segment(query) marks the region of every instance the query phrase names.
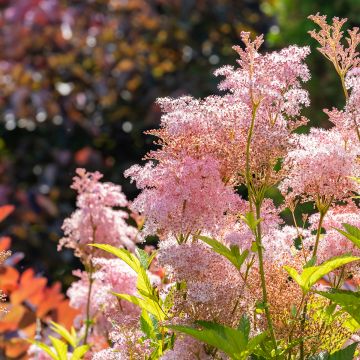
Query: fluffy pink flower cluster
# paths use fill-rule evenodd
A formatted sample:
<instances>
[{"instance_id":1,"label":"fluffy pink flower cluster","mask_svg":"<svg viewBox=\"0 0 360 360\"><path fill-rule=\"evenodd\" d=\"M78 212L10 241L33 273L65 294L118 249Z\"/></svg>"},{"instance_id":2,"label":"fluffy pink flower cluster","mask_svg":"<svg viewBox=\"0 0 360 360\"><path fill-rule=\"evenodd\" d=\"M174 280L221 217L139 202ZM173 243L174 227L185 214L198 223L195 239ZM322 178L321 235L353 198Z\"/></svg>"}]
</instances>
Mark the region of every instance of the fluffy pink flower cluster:
<instances>
[{"instance_id":1,"label":"fluffy pink flower cluster","mask_svg":"<svg viewBox=\"0 0 360 360\"><path fill-rule=\"evenodd\" d=\"M164 266L170 272L172 281L180 283L186 283L186 301L182 301L180 296L177 303L179 313L184 312L193 320L200 320L218 321L230 323L233 319L232 313L235 304L243 292L242 281L238 271L235 268L228 260L212 251L209 247L202 242L197 242L182 244L180 245L170 238L160 244L159 257L159 263Z\"/></svg>"},{"instance_id":2,"label":"fluffy pink flower cluster","mask_svg":"<svg viewBox=\"0 0 360 360\"><path fill-rule=\"evenodd\" d=\"M224 67L216 71L216 75L221 75L226 78L220 83L220 89L229 91L223 96L211 96L202 100L196 100L190 97L175 99L166 98L158 101L164 112L161 123L161 130L151 132L160 139L161 149L149 153L147 158L156 160L156 164L149 162L142 168L136 165L127 171L126 175L131 177L143 191L135 201L132 207L146 216L145 235L157 232L162 236L169 233L182 234L194 233L200 230L212 232L223 226L223 214L236 210L236 205L239 201L234 194L233 186L245 182L247 142L251 116L255 115L255 119L251 146L250 169L255 186L268 186L276 183L281 177L281 171L273 171L279 158L284 157L290 145L289 138L292 129L305 122L301 119L293 119L304 105L309 105L307 92L301 88L301 81L309 80L309 71L303 61L310 49L292 46L283 50L263 55L257 52L263 40L258 36L252 43L248 33L241 33L246 48L234 47L240 56L238 68ZM255 105L257 114L252 114Z\"/></svg>"},{"instance_id":3,"label":"fluffy pink flower cluster","mask_svg":"<svg viewBox=\"0 0 360 360\"><path fill-rule=\"evenodd\" d=\"M360 256L360 251L356 246L337 231L335 228L342 229L342 224L346 223L360 228L360 219L359 208L352 202L350 202L346 205L339 205L329 210L323 222L322 227L326 230L319 244L318 257L321 262L333 256L338 256L345 253L352 253L353 255ZM311 229L315 229L319 221L319 215L318 213L311 216L309 220L311 225Z\"/></svg>"},{"instance_id":4,"label":"fluffy pink flower cluster","mask_svg":"<svg viewBox=\"0 0 360 360\"><path fill-rule=\"evenodd\" d=\"M228 90L243 103L245 103L251 108L252 104L261 104L264 109L266 114L263 119L272 122L277 122L276 116L284 115L293 116L299 115L300 110L304 105L309 106L308 94L300 85L300 80L307 81L310 77L309 71L303 61L310 52L309 47L303 47L291 46L278 52L273 52L263 55L259 54L258 50L263 41L262 37L257 37L252 43L249 33L243 32L241 37L246 46L244 50L239 46L234 46L234 48L241 58L237 61L240 67L236 69L230 66L224 66L216 71L215 75L225 76L225 80L220 83L219 88L222 90Z\"/></svg>"},{"instance_id":5,"label":"fluffy pink flower cluster","mask_svg":"<svg viewBox=\"0 0 360 360\"><path fill-rule=\"evenodd\" d=\"M117 209L126 207L128 203L125 196L122 192L120 186L110 183L103 183L99 181L103 176L99 172L89 173L82 169L77 169L77 174L71 187L78 192L77 203L78 208L70 217L65 220L62 228L65 236L59 241L59 250L63 247L74 249L77 256L85 258L91 254L95 256L99 254L104 257L104 251L100 252L88 246L88 244L95 243L104 243L120 247L126 247L132 251L135 247L137 230L126 223L129 215L125 210Z\"/></svg>"},{"instance_id":6,"label":"fluffy pink flower cluster","mask_svg":"<svg viewBox=\"0 0 360 360\"><path fill-rule=\"evenodd\" d=\"M86 267L88 271L75 271L74 275L78 276L79 280L73 282L67 293L70 300L70 305L79 310L79 314L74 324L79 331L87 333L86 322L91 320L92 324L87 339L92 346L92 353L95 359L105 356L124 359L129 357L119 357L121 353L112 353L114 349L96 351L100 338L102 343L107 344L110 340L116 349L122 349L122 356L126 353L125 344L128 340L129 334L134 333L134 338L138 337L137 332L137 326L140 314L139 308L132 304L116 297L112 292L136 295L137 291L136 287L137 275L131 268L118 258L109 258L109 253L87 246L91 243L99 243L108 244L118 247L125 247L131 251L135 249L138 230L127 224L128 214L125 208L129 205L120 187L114 184L99 182L103 175L97 172L89 173L82 169L78 169L72 187L78 192L77 203L78 209L64 222L63 229L66 236L60 241L59 248L66 247L74 249ZM129 351L136 346L130 342L127 347Z\"/></svg>"},{"instance_id":7,"label":"fluffy pink flower cluster","mask_svg":"<svg viewBox=\"0 0 360 360\"><path fill-rule=\"evenodd\" d=\"M143 191L132 204L132 208L146 217L146 222L143 235L160 233L163 237L170 234L176 236L192 234L204 228L211 232L215 232L223 225L225 213L233 213L237 210L240 200L231 187L226 186L221 179L218 162L214 159L207 157L200 159L195 159L188 156L180 160L170 159L156 166L150 162L143 168L136 165L126 172L126 175L136 179L137 185Z\"/></svg>"},{"instance_id":8,"label":"fluffy pink flower cluster","mask_svg":"<svg viewBox=\"0 0 360 360\"><path fill-rule=\"evenodd\" d=\"M94 321L93 334L99 336L110 332L113 328L113 324L135 325L139 318L139 309L128 302L118 299L111 292L121 293L125 293L133 295L137 294L136 285L136 274L124 262L119 259L94 258L93 263L97 269L93 275L93 281L91 294L89 300L88 298L89 284L89 274L84 271L77 271L73 274L81 278L72 284L67 293L70 299L70 305L75 308L81 310L75 323L79 329L87 317L86 311L88 299L90 303L90 318Z\"/></svg>"},{"instance_id":9,"label":"fluffy pink flower cluster","mask_svg":"<svg viewBox=\"0 0 360 360\"><path fill-rule=\"evenodd\" d=\"M245 222L233 217L228 217L228 222L218 234L218 238L222 240L223 243L229 247L233 245L238 246L241 250L250 249L252 244L255 240L253 233ZM283 222L279 215L279 209L275 207L273 201L269 199L265 199L261 210L262 228L263 235L266 236L273 233L273 231L278 230ZM238 212L241 214L245 214L250 211L249 202L243 200ZM268 245L264 244L265 248Z\"/></svg>"},{"instance_id":10,"label":"fluffy pink flower cluster","mask_svg":"<svg viewBox=\"0 0 360 360\"><path fill-rule=\"evenodd\" d=\"M355 177L360 175L360 165L357 160L359 152L357 147L353 145L350 141L346 142L339 131L333 130L312 129L309 135L293 135L292 141L296 147L287 154L284 163L287 173L286 179L281 183L280 188L286 197L292 199L299 195L306 200L312 200L316 201L320 198L324 198L327 201L348 199L358 188L355 183L350 177Z\"/></svg>"}]
</instances>

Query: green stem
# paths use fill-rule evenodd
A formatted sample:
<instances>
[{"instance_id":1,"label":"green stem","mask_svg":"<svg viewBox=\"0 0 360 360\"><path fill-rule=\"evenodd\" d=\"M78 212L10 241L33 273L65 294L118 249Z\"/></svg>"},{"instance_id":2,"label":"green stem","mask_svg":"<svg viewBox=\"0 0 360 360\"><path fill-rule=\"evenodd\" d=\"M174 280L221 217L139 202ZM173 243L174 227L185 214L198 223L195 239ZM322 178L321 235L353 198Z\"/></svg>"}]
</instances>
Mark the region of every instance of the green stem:
<instances>
[{"instance_id":1,"label":"green stem","mask_svg":"<svg viewBox=\"0 0 360 360\"><path fill-rule=\"evenodd\" d=\"M293 323L292 327L289 333L289 339L288 343L290 343L292 342L292 338L298 319L298 318L300 314L301 309L302 309L305 298L305 294L302 294L302 296L300 304L296 312ZM288 359L292 359L291 358L292 351L290 350Z\"/></svg>"},{"instance_id":2,"label":"green stem","mask_svg":"<svg viewBox=\"0 0 360 360\"><path fill-rule=\"evenodd\" d=\"M304 308L302 313L301 326L301 335L303 334L305 329L305 325L307 309L307 302L305 302ZM304 343L303 338L300 343L300 360L304 360L305 358Z\"/></svg>"},{"instance_id":3,"label":"green stem","mask_svg":"<svg viewBox=\"0 0 360 360\"><path fill-rule=\"evenodd\" d=\"M93 281L92 275L93 275L94 268L91 259L88 273L89 279L89 286L87 298L86 313L85 336L84 334L84 345L86 345L90 327L91 320L90 315L90 310L91 296Z\"/></svg>"},{"instance_id":4,"label":"green stem","mask_svg":"<svg viewBox=\"0 0 360 360\"><path fill-rule=\"evenodd\" d=\"M318 207L320 214L320 216L316 234L315 245L313 251L312 257L314 258L316 256L321 233L322 226L324 218L330 205L331 201L328 205L324 207L320 207L320 203L319 201ZM307 309L307 301L306 301L303 309L301 323L301 329L302 333L303 333L305 325ZM301 340L300 345L300 359L303 360L304 358L304 342L305 341Z\"/></svg>"},{"instance_id":5,"label":"green stem","mask_svg":"<svg viewBox=\"0 0 360 360\"><path fill-rule=\"evenodd\" d=\"M256 240L258 257L259 261L259 268L261 281L262 293L262 298L271 339L275 350L275 356L277 359L277 345L272 321L269 307L267 294L265 274L263 257L262 236L261 222L259 221L257 225L257 230L255 236ZM260 103L255 103L252 98L253 107L252 112L251 121L247 138L246 149L246 162L245 173L246 183L248 191L248 198L250 205L250 211L252 211L253 202L255 202L256 214L256 219L259 220L260 219L261 207L263 197L257 199L253 191L251 174L250 163L250 150L253 133L255 122L256 114L259 104Z\"/></svg>"},{"instance_id":6,"label":"green stem","mask_svg":"<svg viewBox=\"0 0 360 360\"><path fill-rule=\"evenodd\" d=\"M317 253L318 247L319 242L321 233L322 225L324 218L326 214L327 210L321 210L320 212L320 216L317 231L316 236L315 243L313 251L312 257L315 257Z\"/></svg>"},{"instance_id":7,"label":"green stem","mask_svg":"<svg viewBox=\"0 0 360 360\"><path fill-rule=\"evenodd\" d=\"M251 121L247 138L246 151L246 166L245 173L246 183L248 191L248 197L250 204L250 209L251 211L252 203L252 195L251 186L252 188L251 182L250 159L250 149L251 143L254 127L256 115L256 110L257 112L258 105L254 104L253 106L252 113Z\"/></svg>"},{"instance_id":8,"label":"green stem","mask_svg":"<svg viewBox=\"0 0 360 360\"><path fill-rule=\"evenodd\" d=\"M277 346L275 334L274 330L270 311L268 301L265 274L263 256L262 235L261 222L258 222L257 226L256 239L257 249L259 261L259 267L261 282L262 291L264 308L265 308L265 313L270 333L270 336L276 353L275 357L277 358ZM255 206L256 208L256 219L259 220L260 218L261 202L256 202Z\"/></svg>"},{"instance_id":9,"label":"green stem","mask_svg":"<svg viewBox=\"0 0 360 360\"><path fill-rule=\"evenodd\" d=\"M94 267L91 259L92 255L92 252L89 257L89 267L88 271L89 281L89 287L87 296L86 315L85 333L84 338L84 345L86 345L91 323L90 312L91 295L92 291L93 283L93 277ZM96 230L97 228L95 224L94 226L93 220L91 215L90 221L91 219L92 231L92 243L96 243Z\"/></svg>"}]
</instances>

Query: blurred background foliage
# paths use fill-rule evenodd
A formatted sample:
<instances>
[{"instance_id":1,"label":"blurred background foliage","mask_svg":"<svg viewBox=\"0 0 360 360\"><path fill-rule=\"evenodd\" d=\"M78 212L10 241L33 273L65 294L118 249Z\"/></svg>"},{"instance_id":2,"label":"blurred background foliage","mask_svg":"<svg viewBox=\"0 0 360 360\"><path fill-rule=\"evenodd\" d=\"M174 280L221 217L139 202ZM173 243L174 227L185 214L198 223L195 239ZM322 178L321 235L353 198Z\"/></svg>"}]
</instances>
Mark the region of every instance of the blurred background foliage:
<instances>
[{"instance_id":1,"label":"blurred background foliage","mask_svg":"<svg viewBox=\"0 0 360 360\"><path fill-rule=\"evenodd\" d=\"M234 64L236 57L230 46L239 43L239 33L243 30L266 34L265 49L274 49L294 43L301 45L311 44L313 52L308 62L313 74L309 87L314 108L321 109L343 102L337 78L331 68L315 50L316 46L307 33L313 26L306 16L318 12L333 16L348 17L352 26L360 23L360 0L315 1L311 0L142 0L0 0L0 205L10 203L16 206L15 213L3 223L1 231L13 236L12 249L26 253L22 266L31 266L50 277L51 281L61 279L65 285L69 283L74 260L68 252L57 253L56 246L61 234L61 221L74 210L74 194L69 188L76 166L103 172L106 180L122 184L126 194L132 199L137 192L122 175L123 171L134 163L140 162L142 157L151 147L152 137L143 135L143 131L157 126L160 118L159 108L153 103L157 97L189 94L199 98L216 92L217 81L212 74L215 68L224 64ZM328 126L325 116L312 110L305 113L315 126Z\"/></svg>"}]
</instances>

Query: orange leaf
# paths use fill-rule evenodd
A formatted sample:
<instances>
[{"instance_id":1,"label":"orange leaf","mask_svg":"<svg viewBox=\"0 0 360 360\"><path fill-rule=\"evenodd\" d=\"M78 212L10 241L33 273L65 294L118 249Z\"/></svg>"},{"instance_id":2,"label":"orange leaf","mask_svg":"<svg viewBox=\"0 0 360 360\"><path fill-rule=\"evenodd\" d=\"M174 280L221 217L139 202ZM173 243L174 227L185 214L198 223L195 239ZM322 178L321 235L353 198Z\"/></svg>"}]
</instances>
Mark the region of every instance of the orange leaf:
<instances>
[{"instance_id":1,"label":"orange leaf","mask_svg":"<svg viewBox=\"0 0 360 360\"><path fill-rule=\"evenodd\" d=\"M10 359L18 359L21 355L25 355L29 346L29 343L28 343L24 340L20 338L13 338L8 341L7 340L5 353L6 359L12 360Z\"/></svg>"},{"instance_id":2,"label":"orange leaf","mask_svg":"<svg viewBox=\"0 0 360 360\"><path fill-rule=\"evenodd\" d=\"M0 207L0 222L1 222L9 215L14 211L15 207L12 205L5 205Z\"/></svg>"},{"instance_id":3,"label":"orange leaf","mask_svg":"<svg viewBox=\"0 0 360 360\"><path fill-rule=\"evenodd\" d=\"M11 245L11 238L7 236L2 236L4 237L0 237L0 251L5 251L9 249Z\"/></svg>"}]
</instances>

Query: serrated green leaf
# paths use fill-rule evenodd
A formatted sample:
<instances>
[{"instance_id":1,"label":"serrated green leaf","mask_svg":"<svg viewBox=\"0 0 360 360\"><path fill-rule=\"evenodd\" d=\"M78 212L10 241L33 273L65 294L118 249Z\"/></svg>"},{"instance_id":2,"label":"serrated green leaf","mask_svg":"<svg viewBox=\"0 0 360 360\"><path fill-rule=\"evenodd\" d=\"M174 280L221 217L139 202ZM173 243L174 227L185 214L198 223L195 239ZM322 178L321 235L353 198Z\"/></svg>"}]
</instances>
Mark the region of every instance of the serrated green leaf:
<instances>
[{"instance_id":1,"label":"serrated green leaf","mask_svg":"<svg viewBox=\"0 0 360 360\"><path fill-rule=\"evenodd\" d=\"M82 345L74 349L71 359L72 360L79 360L83 359L84 355L86 354L90 347L87 345Z\"/></svg>"},{"instance_id":2,"label":"serrated green leaf","mask_svg":"<svg viewBox=\"0 0 360 360\"><path fill-rule=\"evenodd\" d=\"M112 293L116 296L122 299L132 303L140 307L141 309L146 311L152 314L160 321L166 320L165 319L165 315L158 303L148 298L144 299L134 296L135 295L124 294Z\"/></svg>"},{"instance_id":3,"label":"serrated green leaf","mask_svg":"<svg viewBox=\"0 0 360 360\"><path fill-rule=\"evenodd\" d=\"M254 233L258 224L263 220L261 219L256 219L254 212L250 211L243 216L243 215L239 217L248 225L248 226L250 230Z\"/></svg>"},{"instance_id":4,"label":"serrated green leaf","mask_svg":"<svg viewBox=\"0 0 360 360\"><path fill-rule=\"evenodd\" d=\"M147 252L142 249L138 248L136 248L135 253L137 257L138 258L141 265L145 270L147 270L149 265L149 256Z\"/></svg>"},{"instance_id":5,"label":"serrated green leaf","mask_svg":"<svg viewBox=\"0 0 360 360\"><path fill-rule=\"evenodd\" d=\"M242 254L240 251L238 247L233 245L230 249L215 239L204 236L198 236L195 237L201 240L207 244L212 248L212 250L228 259L235 267L239 270L246 259L248 255L249 251L245 250Z\"/></svg>"},{"instance_id":6,"label":"serrated green leaf","mask_svg":"<svg viewBox=\"0 0 360 360\"><path fill-rule=\"evenodd\" d=\"M114 255L122 260L127 264L137 273L138 273L141 268L141 265L139 259L134 255L127 250L126 249L118 248L115 247L107 244L89 244L89 246L92 246L101 249Z\"/></svg>"},{"instance_id":7,"label":"serrated green leaf","mask_svg":"<svg viewBox=\"0 0 360 360\"><path fill-rule=\"evenodd\" d=\"M240 320L238 327L238 330L242 332L244 335L244 337L246 340L247 343L249 339L250 329L250 322L248 316L245 314L244 313Z\"/></svg>"},{"instance_id":8,"label":"serrated green leaf","mask_svg":"<svg viewBox=\"0 0 360 360\"><path fill-rule=\"evenodd\" d=\"M239 330L235 329L215 323L202 321L198 321L197 324L203 327L199 329L192 327L186 326L170 325L169 328L179 332L181 332L191 336L207 344L215 347L227 354L231 359L238 360L245 360L252 353L253 349L259 345L266 337L266 334L261 334L252 339L248 342L243 332Z\"/></svg>"},{"instance_id":9,"label":"serrated green leaf","mask_svg":"<svg viewBox=\"0 0 360 360\"><path fill-rule=\"evenodd\" d=\"M336 230L341 234L343 235L352 242L359 248L360 248L360 230L358 227L348 224L344 223L342 225L346 232L340 229L336 228L333 228Z\"/></svg>"},{"instance_id":10,"label":"serrated green leaf","mask_svg":"<svg viewBox=\"0 0 360 360\"><path fill-rule=\"evenodd\" d=\"M360 248L360 229L354 226L347 224L342 224L346 231L337 228L333 228L336 230L345 237L352 242L359 248Z\"/></svg>"},{"instance_id":11,"label":"serrated green leaf","mask_svg":"<svg viewBox=\"0 0 360 360\"><path fill-rule=\"evenodd\" d=\"M46 353L48 355L54 360L59 360L58 355L53 352L49 346L41 342L30 339L26 339L26 341L30 342L31 344L35 345L40 349Z\"/></svg>"},{"instance_id":12,"label":"serrated green leaf","mask_svg":"<svg viewBox=\"0 0 360 360\"><path fill-rule=\"evenodd\" d=\"M171 309L174 303L174 295L177 289L177 284L174 284L169 290L167 295L166 295L165 299L163 303L163 309L167 312Z\"/></svg>"},{"instance_id":13,"label":"serrated green leaf","mask_svg":"<svg viewBox=\"0 0 360 360\"><path fill-rule=\"evenodd\" d=\"M316 256L313 256L310 260L306 262L307 263L303 266L303 270L304 269L314 266L316 264L317 258Z\"/></svg>"},{"instance_id":14,"label":"serrated green leaf","mask_svg":"<svg viewBox=\"0 0 360 360\"><path fill-rule=\"evenodd\" d=\"M52 336L49 336L49 338L54 348L57 353L58 357L59 360L67 360L68 345L64 342L59 339Z\"/></svg>"},{"instance_id":15,"label":"serrated green leaf","mask_svg":"<svg viewBox=\"0 0 360 360\"><path fill-rule=\"evenodd\" d=\"M156 301L157 300L157 296L155 293L145 269L144 268L140 268L138 274L136 286L137 286L137 289L142 296L148 297Z\"/></svg>"},{"instance_id":16,"label":"serrated green leaf","mask_svg":"<svg viewBox=\"0 0 360 360\"><path fill-rule=\"evenodd\" d=\"M318 291L317 293L329 299L335 303L341 306L342 310L347 312L351 316L353 317L356 322L360 324L360 292L355 292L344 290L337 290L333 289L328 292L322 292Z\"/></svg>"},{"instance_id":17,"label":"serrated green leaf","mask_svg":"<svg viewBox=\"0 0 360 360\"><path fill-rule=\"evenodd\" d=\"M255 349L257 347L266 339L267 335L267 333L265 332L263 333L261 333L250 339L247 346L248 348L249 354L251 354Z\"/></svg>"},{"instance_id":18,"label":"serrated green leaf","mask_svg":"<svg viewBox=\"0 0 360 360\"><path fill-rule=\"evenodd\" d=\"M345 348L335 352L335 353L329 355L329 356L328 360L353 360L356 348L358 344L359 343L353 343Z\"/></svg>"},{"instance_id":19,"label":"serrated green leaf","mask_svg":"<svg viewBox=\"0 0 360 360\"><path fill-rule=\"evenodd\" d=\"M295 281L299 284L305 294L308 292L314 284L327 274L336 269L337 268L352 262L360 260L360 257L357 257L345 254L345 255L334 257L323 263L317 266L312 266L304 269L300 276L295 269L288 266L284 266L284 268Z\"/></svg>"},{"instance_id":20,"label":"serrated green leaf","mask_svg":"<svg viewBox=\"0 0 360 360\"><path fill-rule=\"evenodd\" d=\"M144 310L143 309L141 314L140 321L140 326L143 333L150 339L155 339L156 337L155 331L152 320L151 319L148 312Z\"/></svg>"},{"instance_id":21,"label":"serrated green leaf","mask_svg":"<svg viewBox=\"0 0 360 360\"><path fill-rule=\"evenodd\" d=\"M75 335L74 337L71 333L70 335L69 331L66 328L59 324L55 322L51 321L51 329L58 334L63 338L74 348L77 346L76 332Z\"/></svg>"}]
</instances>

